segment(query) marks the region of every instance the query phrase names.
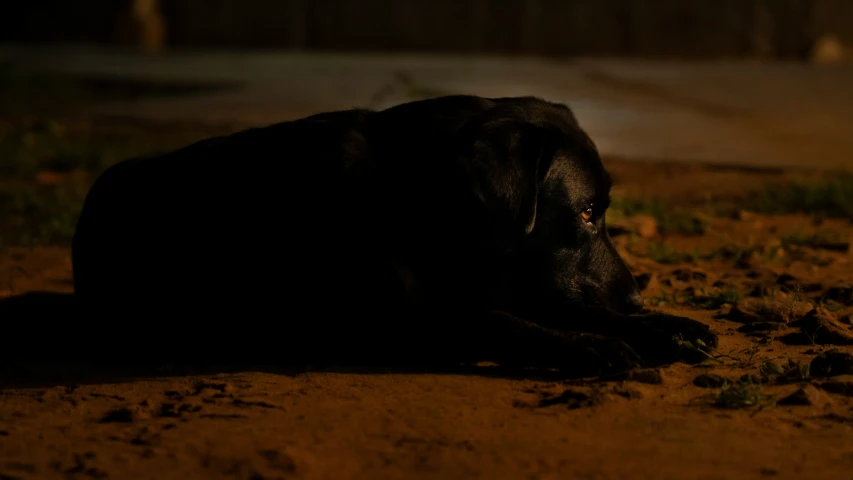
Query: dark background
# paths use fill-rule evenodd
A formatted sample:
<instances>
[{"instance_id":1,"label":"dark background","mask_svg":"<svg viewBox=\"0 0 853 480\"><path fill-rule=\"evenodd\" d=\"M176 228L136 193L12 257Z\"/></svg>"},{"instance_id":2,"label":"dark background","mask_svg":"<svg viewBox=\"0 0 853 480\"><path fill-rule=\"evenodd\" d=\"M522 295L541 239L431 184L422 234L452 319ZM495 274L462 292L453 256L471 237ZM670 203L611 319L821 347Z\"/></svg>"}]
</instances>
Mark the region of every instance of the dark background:
<instances>
[{"instance_id":1,"label":"dark background","mask_svg":"<svg viewBox=\"0 0 853 480\"><path fill-rule=\"evenodd\" d=\"M605 56L693 58L750 57L784 59L805 59L820 36L831 34L848 44L853 43L853 0L238 0L163 0L159 2L160 15L166 27L165 48L260 48L353 51L409 51L467 53L528 54L548 56ZM116 17L130 4L130 0L11 0L4 2L0 16L0 42L112 44L116 42Z\"/></svg>"}]
</instances>

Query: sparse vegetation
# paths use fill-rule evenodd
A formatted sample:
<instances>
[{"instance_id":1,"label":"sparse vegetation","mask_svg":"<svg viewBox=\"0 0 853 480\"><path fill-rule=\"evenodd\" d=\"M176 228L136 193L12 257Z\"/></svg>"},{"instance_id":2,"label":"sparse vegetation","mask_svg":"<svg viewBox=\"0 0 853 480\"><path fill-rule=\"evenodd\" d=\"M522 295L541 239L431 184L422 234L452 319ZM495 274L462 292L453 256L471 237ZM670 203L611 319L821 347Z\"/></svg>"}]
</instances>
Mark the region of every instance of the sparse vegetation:
<instances>
[{"instance_id":1,"label":"sparse vegetation","mask_svg":"<svg viewBox=\"0 0 853 480\"><path fill-rule=\"evenodd\" d=\"M757 359L757 355L759 351L759 345L754 344L749 347L744 349L735 349L725 353L715 351L714 358L721 361L726 360L733 362L731 365L743 369L752 367Z\"/></svg>"},{"instance_id":2,"label":"sparse vegetation","mask_svg":"<svg viewBox=\"0 0 853 480\"><path fill-rule=\"evenodd\" d=\"M713 398L713 405L719 408L730 409L737 409L757 406L766 398L761 385L748 382L737 381L739 382L725 383Z\"/></svg>"},{"instance_id":3,"label":"sparse vegetation","mask_svg":"<svg viewBox=\"0 0 853 480\"><path fill-rule=\"evenodd\" d=\"M24 185L4 186L0 189L0 249L15 246L57 245L69 245L71 240L86 192L87 185L76 183L66 185L56 186Z\"/></svg>"},{"instance_id":4,"label":"sparse vegetation","mask_svg":"<svg viewBox=\"0 0 853 480\"><path fill-rule=\"evenodd\" d=\"M741 297L740 294L732 285L716 291L707 292L703 289L700 289L700 293L695 295L686 297L684 304L703 309L718 309L724 305L729 304L737 304Z\"/></svg>"},{"instance_id":5,"label":"sparse vegetation","mask_svg":"<svg viewBox=\"0 0 853 480\"><path fill-rule=\"evenodd\" d=\"M228 131L224 129L203 129L154 134L136 128L112 129L105 131L72 131L59 120L32 120L25 122L0 124L0 248L41 245L67 245L70 241L80 209L91 181L107 167L124 159L161 150L176 148L202 138L206 131Z\"/></svg>"},{"instance_id":6,"label":"sparse vegetation","mask_svg":"<svg viewBox=\"0 0 853 480\"><path fill-rule=\"evenodd\" d=\"M796 319L811 307L809 303L803 299L801 292L797 287L788 292L776 291L773 295L769 295L762 298L754 305L755 313L762 317L765 317L783 323L788 323Z\"/></svg>"},{"instance_id":7,"label":"sparse vegetation","mask_svg":"<svg viewBox=\"0 0 853 480\"><path fill-rule=\"evenodd\" d=\"M85 137L64 135L58 123L49 123L50 127L24 131L0 132L0 224L0 247L45 245L67 245L70 241L84 199L92 179L110 165L126 158L147 152L155 147L151 138L138 134L125 136ZM47 177L53 177L55 181L43 182Z\"/></svg>"},{"instance_id":8,"label":"sparse vegetation","mask_svg":"<svg viewBox=\"0 0 853 480\"><path fill-rule=\"evenodd\" d=\"M845 251L849 248L849 238L845 235L841 233L823 230L819 230L812 233L798 233L781 238L782 245L787 248L794 246L807 247L817 249L821 249Z\"/></svg>"},{"instance_id":9,"label":"sparse vegetation","mask_svg":"<svg viewBox=\"0 0 853 480\"><path fill-rule=\"evenodd\" d=\"M783 371L777 380L777 382L781 381L785 382L796 383L804 382L810 380L810 367L809 363L797 361L789 358L786 364L782 367Z\"/></svg>"},{"instance_id":10,"label":"sparse vegetation","mask_svg":"<svg viewBox=\"0 0 853 480\"><path fill-rule=\"evenodd\" d=\"M0 174L4 179L32 180L40 171L65 172L80 170L87 172L98 172L122 158L145 151L144 146L135 147L129 138L96 138L67 135L64 125L54 119L14 128L9 128L4 132L0 132L0 158L4 159L0 165Z\"/></svg>"},{"instance_id":11,"label":"sparse vegetation","mask_svg":"<svg viewBox=\"0 0 853 480\"><path fill-rule=\"evenodd\" d=\"M809 303L815 308L821 308L833 313L837 312L843 309L846 306L842 304L837 304L831 300L827 299L824 295L816 299L809 299Z\"/></svg>"},{"instance_id":12,"label":"sparse vegetation","mask_svg":"<svg viewBox=\"0 0 853 480\"><path fill-rule=\"evenodd\" d=\"M844 172L825 175L817 178L802 179L771 185L755 193L747 200L745 209L761 213L780 214L794 214L798 213L831 217L853 219L853 173Z\"/></svg>"},{"instance_id":13,"label":"sparse vegetation","mask_svg":"<svg viewBox=\"0 0 853 480\"><path fill-rule=\"evenodd\" d=\"M665 234L669 233L693 235L701 235L705 233L707 227L706 222L693 213L683 211L672 205L668 205L657 199L643 199L623 197L614 197L611 201L611 205L608 211L608 217L616 219L642 214L654 218L661 233Z\"/></svg>"},{"instance_id":14,"label":"sparse vegetation","mask_svg":"<svg viewBox=\"0 0 853 480\"><path fill-rule=\"evenodd\" d=\"M816 339L819 331L822 327L822 325L817 325L814 330L810 332L805 329L802 330L802 333L807 337L810 342L810 343L813 347L817 345Z\"/></svg>"},{"instance_id":15,"label":"sparse vegetation","mask_svg":"<svg viewBox=\"0 0 853 480\"><path fill-rule=\"evenodd\" d=\"M741 298L740 292L733 286L728 286L721 289L715 289L710 291L700 288L697 292L690 288L683 292L680 292L674 289L668 292L662 289L657 296L648 296L646 300L650 306L683 305L710 310L717 309L727 304L737 304Z\"/></svg>"},{"instance_id":16,"label":"sparse vegetation","mask_svg":"<svg viewBox=\"0 0 853 480\"><path fill-rule=\"evenodd\" d=\"M111 122L97 126L86 123L64 121L96 102L114 100L130 100L157 96L188 95L226 88L239 88L239 85L209 85L114 78L94 78L30 72L18 68L11 62L0 64L0 248L49 244L67 245L70 241L79 212L91 179L112 164L129 157L178 147L209 135L213 127L163 129L155 133L133 124L121 126ZM217 131L224 132L228 129L217 127Z\"/></svg>"},{"instance_id":17,"label":"sparse vegetation","mask_svg":"<svg viewBox=\"0 0 853 480\"><path fill-rule=\"evenodd\" d=\"M675 250L670 244L664 241L651 241L646 246L646 256L650 259L661 264L676 264L691 260L693 256Z\"/></svg>"},{"instance_id":18,"label":"sparse vegetation","mask_svg":"<svg viewBox=\"0 0 853 480\"><path fill-rule=\"evenodd\" d=\"M669 294L665 289L661 289L658 295L654 296L646 296L645 300L647 305L657 307L662 307L670 305L678 305L678 291L673 290Z\"/></svg>"},{"instance_id":19,"label":"sparse vegetation","mask_svg":"<svg viewBox=\"0 0 853 480\"><path fill-rule=\"evenodd\" d=\"M227 127L206 127L153 133L142 128L129 126L117 126L94 128L90 125L67 125L62 120L49 118L0 124L0 176L6 184L11 181L32 181L42 172L68 173L81 171L95 176L114 163L130 157L174 149L201 139L213 133L224 133L228 131Z\"/></svg>"},{"instance_id":20,"label":"sparse vegetation","mask_svg":"<svg viewBox=\"0 0 853 480\"><path fill-rule=\"evenodd\" d=\"M759 346L755 344L745 349L736 349L732 350L727 353L720 352L719 350L708 347L705 343L700 340L692 342L684 340L680 336L676 336L674 339L682 349L688 349L702 354L711 360L721 364L726 360L734 361L734 364L729 366L734 366L738 368L749 368L759 359L757 355L759 351Z\"/></svg>"}]
</instances>

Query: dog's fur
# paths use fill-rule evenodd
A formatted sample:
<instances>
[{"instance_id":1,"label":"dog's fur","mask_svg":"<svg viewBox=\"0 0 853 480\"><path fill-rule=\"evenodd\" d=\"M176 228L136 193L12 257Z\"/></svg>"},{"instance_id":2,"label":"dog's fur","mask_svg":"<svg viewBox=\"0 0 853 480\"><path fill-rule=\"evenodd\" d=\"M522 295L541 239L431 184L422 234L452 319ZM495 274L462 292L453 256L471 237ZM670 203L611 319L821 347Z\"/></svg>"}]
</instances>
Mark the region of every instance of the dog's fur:
<instances>
[{"instance_id":1,"label":"dog's fur","mask_svg":"<svg viewBox=\"0 0 853 480\"><path fill-rule=\"evenodd\" d=\"M72 247L75 296L90 317L122 322L145 318L136 331L156 331L157 344L148 344L152 353L192 342L217 349L246 342L271 358L333 362L450 364L465 361L493 361L509 365L555 367L585 375L686 358L674 335L715 345L716 337L700 322L664 315L630 316L643 305L633 276L614 248L604 224L611 182L595 147L566 106L531 97L486 99L472 96L449 96L400 105L380 112L357 109L327 113L203 141L165 155L128 160L109 168L93 185L80 216Z\"/></svg>"}]
</instances>

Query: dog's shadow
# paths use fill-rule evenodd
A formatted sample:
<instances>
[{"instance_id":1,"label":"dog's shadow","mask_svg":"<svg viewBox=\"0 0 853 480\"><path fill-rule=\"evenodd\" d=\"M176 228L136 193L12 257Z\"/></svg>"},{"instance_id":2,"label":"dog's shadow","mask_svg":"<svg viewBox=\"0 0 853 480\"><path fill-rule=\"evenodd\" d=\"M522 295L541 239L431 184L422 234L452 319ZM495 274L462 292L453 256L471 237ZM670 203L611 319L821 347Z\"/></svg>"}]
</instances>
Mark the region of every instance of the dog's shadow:
<instances>
[{"instance_id":1,"label":"dog's shadow","mask_svg":"<svg viewBox=\"0 0 853 480\"><path fill-rule=\"evenodd\" d=\"M171 342L172 352L178 347L180 355L169 355L157 341L171 337L167 329L160 334L146 330L146 325L127 325L118 313L112 321L92 323L80 313L72 295L49 292L32 292L0 300L0 388L43 388L73 385L119 383L156 378L253 372L292 376L308 373L387 374L431 374L476 376L496 378L553 381L581 380L575 375L548 369L507 367L495 365L436 364L400 365L390 360L381 364L350 364L346 362L325 363L288 360L280 357L273 351L265 355L258 355L259 346L250 342L230 341L227 349L197 349L192 342L201 343L190 335ZM597 380L609 380L608 376Z\"/></svg>"},{"instance_id":2,"label":"dog's shadow","mask_svg":"<svg viewBox=\"0 0 853 480\"><path fill-rule=\"evenodd\" d=\"M276 365L215 361L205 364L165 364L154 362L139 362L131 364L114 364L107 362L56 360L33 360L5 361L0 369L0 390L11 388L50 388L59 386L113 384L147 380L193 376L209 376L246 373L261 373L291 377L312 373L328 373L362 375L446 375L471 376L512 380L532 380L546 382L585 383L617 380L622 377L600 377L583 379L563 374L558 371L532 368L524 369L496 366L462 365L454 367L413 367L341 365Z\"/></svg>"}]
</instances>

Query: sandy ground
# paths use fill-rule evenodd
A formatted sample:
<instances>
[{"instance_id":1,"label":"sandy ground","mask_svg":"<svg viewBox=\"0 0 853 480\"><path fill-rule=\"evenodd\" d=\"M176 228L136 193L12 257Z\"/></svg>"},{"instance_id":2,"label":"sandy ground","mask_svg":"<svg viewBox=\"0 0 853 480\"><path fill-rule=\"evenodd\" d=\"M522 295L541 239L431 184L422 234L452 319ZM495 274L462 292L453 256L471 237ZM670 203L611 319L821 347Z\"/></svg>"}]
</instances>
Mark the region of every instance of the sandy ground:
<instances>
[{"instance_id":1,"label":"sandy ground","mask_svg":"<svg viewBox=\"0 0 853 480\"><path fill-rule=\"evenodd\" d=\"M24 375L6 370L0 381L0 479L61 478L234 478L243 479L328 478L721 479L750 478L849 479L853 456L853 377L836 376L853 372L853 361L843 355L853 343L850 245L793 246L779 240L819 230L847 237L853 230L849 221L816 221L804 216L766 216L742 212L734 216L708 219L709 227L703 235L666 234L666 243L680 252L723 252L676 263L650 258L649 251L662 235L640 217L621 220L625 232L613 238L644 286L649 308L684 315L707 323L721 336L716 358L697 366L679 364L622 378L563 381L553 378L514 376L487 364L455 374L348 371L285 372L259 367L251 371L178 371L168 368L140 378L118 370L109 374L75 366ZM610 162L621 195L656 195L686 202L730 195L782 174ZM71 291L69 252L64 248L12 249L0 254L0 296L36 290ZM742 375L755 376L746 384L737 383ZM801 374L811 361L811 377ZM749 247L749 255L730 251ZM827 307L808 314L818 304Z\"/></svg>"}]
</instances>

